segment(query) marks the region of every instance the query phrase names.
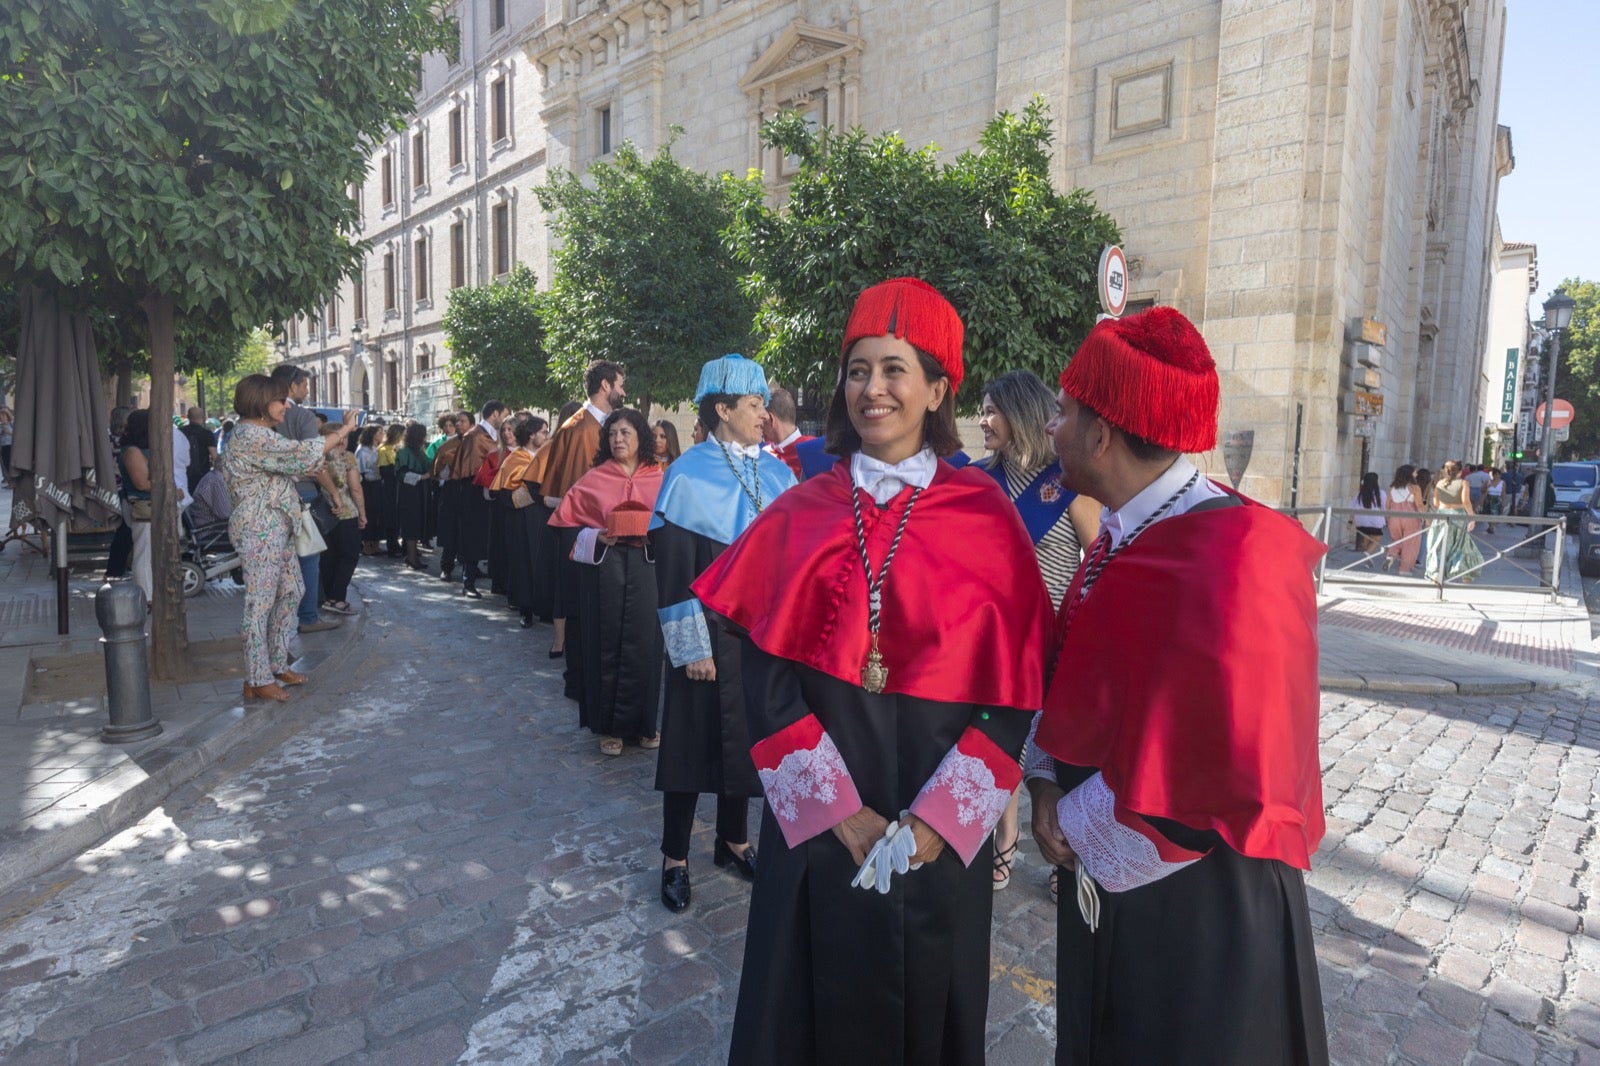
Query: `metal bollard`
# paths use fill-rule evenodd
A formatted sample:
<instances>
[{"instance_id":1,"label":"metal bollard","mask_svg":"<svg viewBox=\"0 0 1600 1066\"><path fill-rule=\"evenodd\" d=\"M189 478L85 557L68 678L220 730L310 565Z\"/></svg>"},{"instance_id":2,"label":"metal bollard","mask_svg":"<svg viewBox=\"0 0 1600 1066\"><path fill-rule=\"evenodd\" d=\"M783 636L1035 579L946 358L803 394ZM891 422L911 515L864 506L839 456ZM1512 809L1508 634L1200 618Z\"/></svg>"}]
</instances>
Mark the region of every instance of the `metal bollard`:
<instances>
[{"instance_id":1,"label":"metal bollard","mask_svg":"<svg viewBox=\"0 0 1600 1066\"><path fill-rule=\"evenodd\" d=\"M104 646L109 722L102 730L101 738L104 743L122 744L138 742L161 734L162 726L152 713L150 696L148 658L144 629L147 616L145 595L133 579L120 579L102 584L96 595L96 617L104 635L100 642Z\"/></svg>"}]
</instances>

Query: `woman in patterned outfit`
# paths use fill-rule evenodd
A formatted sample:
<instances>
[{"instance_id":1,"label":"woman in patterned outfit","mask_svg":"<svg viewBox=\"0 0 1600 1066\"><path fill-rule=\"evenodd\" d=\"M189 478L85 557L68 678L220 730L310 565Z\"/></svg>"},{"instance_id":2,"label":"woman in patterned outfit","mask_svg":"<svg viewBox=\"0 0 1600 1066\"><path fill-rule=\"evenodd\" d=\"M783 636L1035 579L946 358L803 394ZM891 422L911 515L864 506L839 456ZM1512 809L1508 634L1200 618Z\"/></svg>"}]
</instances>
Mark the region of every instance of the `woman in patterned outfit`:
<instances>
[{"instance_id":1,"label":"woman in patterned outfit","mask_svg":"<svg viewBox=\"0 0 1600 1066\"><path fill-rule=\"evenodd\" d=\"M287 639L304 587L292 543L301 508L294 479L308 476L323 467L325 454L343 438L332 435L309 441L291 441L272 430L283 420L287 402L285 388L264 375L249 375L235 389L234 406L241 417L219 465L234 505L230 521L230 537L242 560L246 590L242 629L247 666L243 697L283 701L290 698L280 685L301 685L307 678L289 669ZM344 427L353 429L357 414L353 411L344 414Z\"/></svg>"},{"instance_id":2,"label":"woman in patterned outfit","mask_svg":"<svg viewBox=\"0 0 1600 1066\"><path fill-rule=\"evenodd\" d=\"M1044 427L1057 410L1053 392L1029 371L1012 371L987 383L979 424L990 457L975 464L989 473L1016 505L1030 537L1053 607L1058 606L1079 565L1082 544L1091 543L1098 534L1100 503L1061 486L1061 468ZM1009 885L1019 834L1016 792L995 830L992 877L996 892ZM1054 899L1058 877L1052 874L1051 886Z\"/></svg>"}]
</instances>

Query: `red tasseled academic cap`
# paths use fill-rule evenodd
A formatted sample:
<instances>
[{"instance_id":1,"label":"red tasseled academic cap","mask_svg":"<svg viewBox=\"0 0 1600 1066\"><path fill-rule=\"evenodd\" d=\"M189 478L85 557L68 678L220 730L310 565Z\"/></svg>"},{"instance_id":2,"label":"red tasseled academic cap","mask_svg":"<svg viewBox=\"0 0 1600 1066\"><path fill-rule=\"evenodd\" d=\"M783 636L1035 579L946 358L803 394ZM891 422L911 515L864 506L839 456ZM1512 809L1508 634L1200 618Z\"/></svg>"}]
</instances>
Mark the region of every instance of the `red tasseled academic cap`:
<instances>
[{"instance_id":1,"label":"red tasseled academic cap","mask_svg":"<svg viewBox=\"0 0 1600 1066\"><path fill-rule=\"evenodd\" d=\"M1168 306L1159 306L1121 319L1105 319L1096 324L1059 378L1064 393L1090 408L1114 426L1166 449L1193 454L1215 448L1219 398L1219 382L1216 368L1203 337L1183 314Z\"/></svg>"},{"instance_id":2,"label":"red tasseled academic cap","mask_svg":"<svg viewBox=\"0 0 1600 1066\"><path fill-rule=\"evenodd\" d=\"M964 326L955 308L930 284L915 277L899 277L873 285L859 295L850 315L841 347L842 358L854 342L864 337L891 335L906 341L938 362L948 376L952 393L958 390L964 375L962 354Z\"/></svg>"}]
</instances>

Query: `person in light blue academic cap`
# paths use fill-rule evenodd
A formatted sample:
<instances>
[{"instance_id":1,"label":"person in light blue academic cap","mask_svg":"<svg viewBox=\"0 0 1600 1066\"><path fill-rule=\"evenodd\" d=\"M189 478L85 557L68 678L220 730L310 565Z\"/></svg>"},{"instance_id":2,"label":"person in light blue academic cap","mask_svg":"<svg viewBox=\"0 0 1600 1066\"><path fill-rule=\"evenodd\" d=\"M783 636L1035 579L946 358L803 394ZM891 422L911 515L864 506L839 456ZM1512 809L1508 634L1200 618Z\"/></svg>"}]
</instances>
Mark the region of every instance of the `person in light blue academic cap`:
<instances>
[{"instance_id":1,"label":"person in light blue academic cap","mask_svg":"<svg viewBox=\"0 0 1600 1066\"><path fill-rule=\"evenodd\" d=\"M662 899L669 910L681 911L690 904L688 852L698 794L713 793L718 799L714 861L753 880L757 855L748 838L748 801L762 790L749 754L737 642L708 619L688 586L735 540L776 496L797 484L788 466L762 448L769 387L762 367L737 353L706 362L694 397L709 438L686 451L666 470L652 522L661 623L670 664L663 706L656 789L664 793Z\"/></svg>"}]
</instances>

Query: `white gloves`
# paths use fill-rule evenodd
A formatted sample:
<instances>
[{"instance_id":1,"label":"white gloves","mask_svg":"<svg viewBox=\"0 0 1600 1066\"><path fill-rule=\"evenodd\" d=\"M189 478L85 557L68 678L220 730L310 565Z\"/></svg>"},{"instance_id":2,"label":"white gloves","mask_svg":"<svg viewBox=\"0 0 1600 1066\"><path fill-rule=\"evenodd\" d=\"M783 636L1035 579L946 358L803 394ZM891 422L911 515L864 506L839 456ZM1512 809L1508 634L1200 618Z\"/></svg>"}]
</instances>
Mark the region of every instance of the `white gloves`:
<instances>
[{"instance_id":1,"label":"white gloves","mask_svg":"<svg viewBox=\"0 0 1600 1066\"><path fill-rule=\"evenodd\" d=\"M881 894L889 893L892 874L903 874L920 867L922 863L911 864L910 860L917 850L915 836L910 826L900 822L892 822L887 825L883 837L875 843L852 882L852 886L869 890L875 888Z\"/></svg>"}]
</instances>

